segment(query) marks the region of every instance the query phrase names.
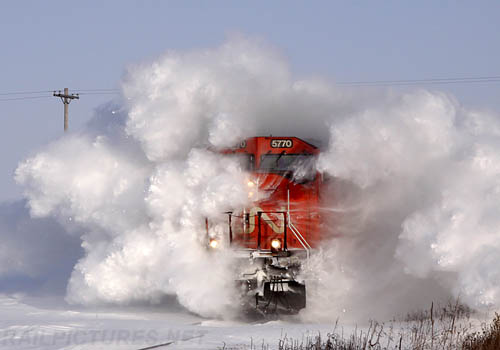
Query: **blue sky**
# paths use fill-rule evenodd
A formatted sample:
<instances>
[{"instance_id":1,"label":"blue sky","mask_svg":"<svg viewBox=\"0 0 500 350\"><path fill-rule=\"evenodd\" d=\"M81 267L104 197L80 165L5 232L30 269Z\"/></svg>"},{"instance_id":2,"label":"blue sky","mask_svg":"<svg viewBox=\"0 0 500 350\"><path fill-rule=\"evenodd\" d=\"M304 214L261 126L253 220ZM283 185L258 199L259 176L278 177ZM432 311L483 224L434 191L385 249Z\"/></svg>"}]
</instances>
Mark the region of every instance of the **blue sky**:
<instances>
[{"instance_id":1,"label":"blue sky","mask_svg":"<svg viewBox=\"0 0 500 350\"><path fill-rule=\"evenodd\" d=\"M444 77L499 76L500 48L500 2L430 1L366 1L140 1L21 1L5 1L0 4L1 69L0 92L62 89L68 87L75 89L116 88L127 65L157 56L167 50L186 50L217 46L234 33L262 39L280 51L290 63L291 70L298 76L320 76L336 81L419 79ZM0 115L2 122L0 137L2 168L0 175L0 201L20 198L21 192L12 179L17 163L44 144L60 136L62 132L62 103L54 98L45 98L40 100L0 101ZM429 88L452 92L464 105L500 111L500 83L433 86ZM104 95L84 96L70 106L70 129L78 129L91 117L94 109L112 97Z\"/></svg>"}]
</instances>

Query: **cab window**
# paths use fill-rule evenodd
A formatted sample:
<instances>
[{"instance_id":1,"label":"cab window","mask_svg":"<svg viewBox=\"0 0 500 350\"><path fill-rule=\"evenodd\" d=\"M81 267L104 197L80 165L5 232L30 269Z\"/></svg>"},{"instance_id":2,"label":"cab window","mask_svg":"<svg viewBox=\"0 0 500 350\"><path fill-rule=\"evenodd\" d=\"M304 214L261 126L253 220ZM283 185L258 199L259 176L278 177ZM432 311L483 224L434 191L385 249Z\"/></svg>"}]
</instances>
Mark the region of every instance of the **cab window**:
<instances>
[{"instance_id":1,"label":"cab window","mask_svg":"<svg viewBox=\"0 0 500 350\"><path fill-rule=\"evenodd\" d=\"M296 180L305 181L314 179L316 174L315 163L315 157L311 154L266 154L261 156L260 166L259 169L261 172L282 173L286 173Z\"/></svg>"},{"instance_id":2,"label":"cab window","mask_svg":"<svg viewBox=\"0 0 500 350\"><path fill-rule=\"evenodd\" d=\"M249 172L254 170L255 166L255 158L253 154L243 153L235 153L230 155L232 158L237 160L242 169L243 170Z\"/></svg>"}]
</instances>

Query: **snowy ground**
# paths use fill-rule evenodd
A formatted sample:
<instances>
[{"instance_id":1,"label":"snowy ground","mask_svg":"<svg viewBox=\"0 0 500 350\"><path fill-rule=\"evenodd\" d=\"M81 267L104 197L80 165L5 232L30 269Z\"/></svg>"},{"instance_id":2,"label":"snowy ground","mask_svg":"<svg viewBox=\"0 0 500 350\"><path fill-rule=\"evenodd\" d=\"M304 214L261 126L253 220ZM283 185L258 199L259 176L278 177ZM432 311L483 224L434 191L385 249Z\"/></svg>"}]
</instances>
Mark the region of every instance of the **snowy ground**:
<instances>
[{"instance_id":1,"label":"snowy ground","mask_svg":"<svg viewBox=\"0 0 500 350\"><path fill-rule=\"evenodd\" d=\"M276 321L248 323L233 321L225 321L204 319L181 310L167 311L160 307L84 309L67 305L59 298L37 298L15 295L0 295L0 349L141 349L163 344L159 348L194 349L239 349L262 348L263 343L268 345L272 349L277 347L279 339L285 336L300 339L320 333L326 334L333 329L333 324L306 324L289 321Z\"/></svg>"}]
</instances>

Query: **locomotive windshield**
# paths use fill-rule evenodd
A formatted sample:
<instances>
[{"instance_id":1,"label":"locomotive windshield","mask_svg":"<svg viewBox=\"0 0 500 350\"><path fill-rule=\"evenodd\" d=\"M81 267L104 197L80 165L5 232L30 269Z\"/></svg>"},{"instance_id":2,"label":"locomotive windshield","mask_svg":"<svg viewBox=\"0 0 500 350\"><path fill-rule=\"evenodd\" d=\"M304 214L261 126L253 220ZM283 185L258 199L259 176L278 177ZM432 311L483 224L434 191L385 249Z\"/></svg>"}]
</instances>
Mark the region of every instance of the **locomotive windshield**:
<instances>
[{"instance_id":1,"label":"locomotive windshield","mask_svg":"<svg viewBox=\"0 0 500 350\"><path fill-rule=\"evenodd\" d=\"M260 166L259 170L263 172L284 173L291 174L293 179L303 181L314 180L316 171L315 168L315 157L311 154L285 154L266 154L261 156Z\"/></svg>"}]
</instances>

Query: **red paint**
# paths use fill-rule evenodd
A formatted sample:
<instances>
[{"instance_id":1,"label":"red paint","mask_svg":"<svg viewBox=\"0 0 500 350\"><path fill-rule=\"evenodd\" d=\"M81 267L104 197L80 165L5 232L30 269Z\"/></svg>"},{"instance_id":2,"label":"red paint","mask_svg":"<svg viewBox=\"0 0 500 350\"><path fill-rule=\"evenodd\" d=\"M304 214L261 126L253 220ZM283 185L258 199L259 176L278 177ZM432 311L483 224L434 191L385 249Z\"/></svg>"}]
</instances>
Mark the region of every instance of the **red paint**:
<instances>
[{"instance_id":1,"label":"red paint","mask_svg":"<svg viewBox=\"0 0 500 350\"><path fill-rule=\"evenodd\" d=\"M315 170L311 171L307 180L303 179L297 180L294 176L299 172L287 171L281 171L279 162L286 163L293 160L307 162L316 158L320 149L296 137L252 137L243 142L240 147L222 151L223 154L246 154L253 157L253 168L249 173L249 179L254 185L249 187L249 192L254 192L250 198L253 204L242 212L233 212L233 243L243 248L257 249L258 235L258 211L262 211L260 228L261 234L261 249L268 250L273 239L280 239L283 247L285 219L285 213L288 208L288 190L290 195L290 220L306 240L314 248L320 240L320 231L321 219L319 213L319 206L322 183L322 175ZM304 248L287 226L287 249ZM261 168L266 165L272 165L265 169ZM262 157L267 159L263 162Z\"/></svg>"}]
</instances>

